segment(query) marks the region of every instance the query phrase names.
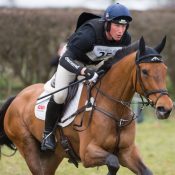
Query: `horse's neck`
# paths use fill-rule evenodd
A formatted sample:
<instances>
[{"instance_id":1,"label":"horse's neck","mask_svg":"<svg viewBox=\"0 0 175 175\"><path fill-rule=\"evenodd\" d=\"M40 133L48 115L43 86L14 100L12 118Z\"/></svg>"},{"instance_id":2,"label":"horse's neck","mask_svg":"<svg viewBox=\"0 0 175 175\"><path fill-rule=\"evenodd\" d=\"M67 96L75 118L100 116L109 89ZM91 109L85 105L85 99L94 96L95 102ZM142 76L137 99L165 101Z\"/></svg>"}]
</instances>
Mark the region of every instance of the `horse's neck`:
<instances>
[{"instance_id":1,"label":"horse's neck","mask_svg":"<svg viewBox=\"0 0 175 175\"><path fill-rule=\"evenodd\" d=\"M110 95L118 99L120 99L124 101L130 101L132 98L134 94L134 83L133 78L135 71L135 61L136 53L132 53L121 60L120 62L116 63L115 64L107 74L104 80L105 84L107 84L105 91L110 93Z\"/></svg>"}]
</instances>

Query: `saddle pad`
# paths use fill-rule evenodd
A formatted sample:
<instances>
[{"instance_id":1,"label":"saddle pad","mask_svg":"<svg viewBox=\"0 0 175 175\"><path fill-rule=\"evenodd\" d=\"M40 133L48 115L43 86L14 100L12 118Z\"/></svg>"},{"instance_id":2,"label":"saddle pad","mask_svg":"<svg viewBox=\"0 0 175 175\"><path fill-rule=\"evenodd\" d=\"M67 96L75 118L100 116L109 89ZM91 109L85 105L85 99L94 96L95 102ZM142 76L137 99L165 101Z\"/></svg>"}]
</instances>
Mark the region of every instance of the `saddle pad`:
<instances>
[{"instance_id":1,"label":"saddle pad","mask_svg":"<svg viewBox=\"0 0 175 175\"><path fill-rule=\"evenodd\" d=\"M83 86L83 83L80 83L76 94L74 98L72 100L67 107L67 108L61 120L62 121L66 121L63 123L61 122L57 124L63 127L66 127L67 126L74 120L75 116L70 119L66 120L68 118L74 113L77 111L79 102L80 99ZM49 96L40 100L37 100L35 107L35 115L38 119L45 120L47 107L49 100L51 96ZM41 97L46 95L50 93L50 92L46 90L39 96Z\"/></svg>"}]
</instances>

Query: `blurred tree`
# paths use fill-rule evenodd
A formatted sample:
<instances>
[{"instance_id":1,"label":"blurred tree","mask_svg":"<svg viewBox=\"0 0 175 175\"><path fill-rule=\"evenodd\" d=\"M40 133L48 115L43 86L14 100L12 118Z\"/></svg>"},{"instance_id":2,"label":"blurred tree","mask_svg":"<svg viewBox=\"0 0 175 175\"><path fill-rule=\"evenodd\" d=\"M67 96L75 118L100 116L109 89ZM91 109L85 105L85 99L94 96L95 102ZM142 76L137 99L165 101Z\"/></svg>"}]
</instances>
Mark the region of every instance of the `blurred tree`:
<instances>
[{"instance_id":1,"label":"blurred tree","mask_svg":"<svg viewBox=\"0 0 175 175\"><path fill-rule=\"evenodd\" d=\"M99 14L102 12L82 9L53 9L33 10L11 9L0 9L0 16L0 59L1 67L6 67L13 70L12 78L7 80L13 82L13 77L17 77L20 79L24 86L38 82L45 82L49 77L51 55L56 54L58 46L68 38L75 29L77 18L82 11L87 11ZM163 54L167 58L166 62L169 69L170 81L172 81L172 87L175 87L175 71L174 67L175 39L175 35L174 31L175 27L175 17L174 19L175 10L171 9L140 11L132 11L133 19L129 29L132 36L132 41L138 40L143 35L149 45L153 47L159 43L165 34L167 35L167 44ZM6 72L6 69L2 70Z\"/></svg>"},{"instance_id":2,"label":"blurred tree","mask_svg":"<svg viewBox=\"0 0 175 175\"><path fill-rule=\"evenodd\" d=\"M72 32L75 25L75 15L69 15L58 10L52 10L54 11L46 10L26 10L4 9L0 11L0 39L0 61L2 65L7 67L13 70L13 74L20 79L24 86L26 86L38 82L44 82L48 80L49 76L51 55L56 52L58 46L61 42L65 41L67 36Z\"/></svg>"}]
</instances>

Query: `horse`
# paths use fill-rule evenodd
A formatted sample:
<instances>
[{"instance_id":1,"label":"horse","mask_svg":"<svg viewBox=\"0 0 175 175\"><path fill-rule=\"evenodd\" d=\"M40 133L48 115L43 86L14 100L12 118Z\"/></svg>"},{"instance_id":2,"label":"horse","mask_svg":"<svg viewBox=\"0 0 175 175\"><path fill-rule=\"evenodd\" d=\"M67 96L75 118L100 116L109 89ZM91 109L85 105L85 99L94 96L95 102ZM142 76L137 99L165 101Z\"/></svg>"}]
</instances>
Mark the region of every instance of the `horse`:
<instances>
[{"instance_id":1,"label":"horse","mask_svg":"<svg viewBox=\"0 0 175 175\"><path fill-rule=\"evenodd\" d=\"M136 125L135 116L131 109L130 104L135 92L146 98L148 103L154 108L158 119L166 119L169 117L173 107L173 103L166 88L166 78L167 68L160 54L164 47L166 42L166 37L154 48L146 46L143 36L139 41L116 52L116 55L107 60L108 70L92 87L90 94L95 100L90 111L83 112L83 122L81 123L82 119L82 115L78 114L70 125L61 129L67 138L68 138L75 153L85 168L105 165L108 169L108 175L116 175L121 165L127 168L137 175L153 175L152 171L145 165L138 151L138 148L135 144ZM61 135L59 128L56 128L55 135L57 142L57 146L55 151L41 151L40 146L44 128L44 122L34 116L34 107L39 96L44 90L44 84L34 84L22 90L18 95L7 100L2 107L0 111L0 146L6 145L13 149L17 148L24 159L30 170L33 175L53 175L61 162L65 158L69 158L69 156L63 148L60 142ZM84 84L79 104L81 108L86 102L86 97L88 92Z\"/></svg>"}]
</instances>

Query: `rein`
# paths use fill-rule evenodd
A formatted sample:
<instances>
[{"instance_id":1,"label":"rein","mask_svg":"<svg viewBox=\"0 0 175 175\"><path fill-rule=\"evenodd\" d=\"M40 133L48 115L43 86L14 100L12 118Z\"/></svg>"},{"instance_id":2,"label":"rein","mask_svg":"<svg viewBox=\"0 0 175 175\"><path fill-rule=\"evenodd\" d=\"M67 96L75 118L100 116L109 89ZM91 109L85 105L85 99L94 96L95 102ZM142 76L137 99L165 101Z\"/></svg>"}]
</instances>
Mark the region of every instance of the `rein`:
<instances>
[{"instance_id":1,"label":"rein","mask_svg":"<svg viewBox=\"0 0 175 175\"><path fill-rule=\"evenodd\" d=\"M136 119L137 117L133 111L131 110L130 106L131 102L123 101L115 98L107 94L100 89L100 87L97 87L95 86L96 89L98 93L99 93L104 96L108 99L114 102L115 103L119 103L123 106L127 108L131 111L132 111L132 114L128 116L131 116L131 119L129 120L124 119L120 118L118 121L115 116L117 115L115 114L114 114L103 109L95 105L94 104L94 109L104 114L115 121L117 124L118 122L118 127L123 127L129 125L132 121ZM101 85L101 80L100 83Z\"/></svg>"},{"instance_id":2,"label":"rein","mask_svg":"<svg viewBox=\"0 0 175 175\"><path fill-rule=\"evenodd\" d=\"M94 105L93 104L93 109L98 111L104 114L108 117L115 121L117 124L118 122L118 127L124 127L130 124L133 120L137 119L140 114L146 105L147 106L151 104L149 103L144 101L142 96L140 95L141 102L136 102L126 101L120 100L111 96L100 89L100 86L98 87L95 86L94 88L98 91L96 92L99 93L115 103L119 103L130 110L132 113L126 117L132 117L128 120L121 118L118 120L115 118L116 115L101 108L95 105ZM142 106L141 106L138 114L136 115L130 107L131 104L142 104ZM95 99L94 104L95 104L95 100L96 101ZM101 85L101 80L100 83Z\"/></svg>"}]
</instances>

